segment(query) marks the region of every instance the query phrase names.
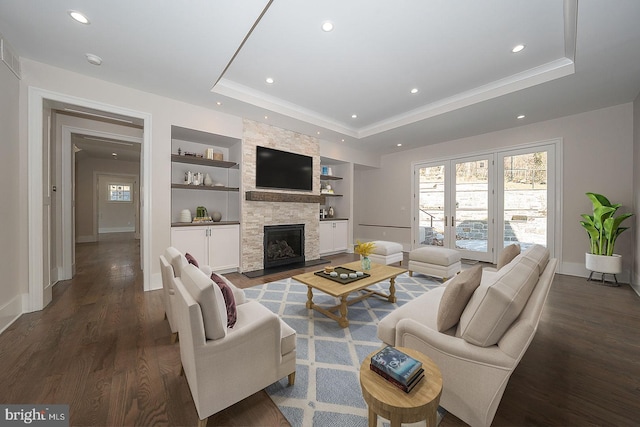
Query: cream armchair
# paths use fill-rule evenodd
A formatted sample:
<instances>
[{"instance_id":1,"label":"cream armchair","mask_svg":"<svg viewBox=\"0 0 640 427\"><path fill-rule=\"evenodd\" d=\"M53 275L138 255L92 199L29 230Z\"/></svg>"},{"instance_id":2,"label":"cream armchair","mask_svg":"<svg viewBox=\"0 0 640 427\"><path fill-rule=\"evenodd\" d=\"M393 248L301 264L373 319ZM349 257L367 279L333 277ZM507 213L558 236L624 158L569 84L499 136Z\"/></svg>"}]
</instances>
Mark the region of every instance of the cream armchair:
<instances>
[{"instance_id":1,"label":"cream armchair","mask_svg":"<svg viewBox=\"0 0 640 427\"><path fill-rule=\"evenodd\" d=\"M520 255L504 268L496 272L483 271L480 285L473 293L462 313L458 324L443 332L439 332L437 325L439 306L446 288L455 278L400 307L381 320L378 326L378 336L385 344L415 349L430 357L440 368L443 380L443 389L440 404L446 410L472 426L490 426L510 377L533 339L557 266L557 259L550 259L546 248L535 246L530 250Z\"/></svg>"},{"instance_id":2,"label":"cream armchair","mask_svg":"<svg viewBox=\"0 0 640 427\"><path fill-rule=\"evenodd\" d=\"M173 310L175 295L173 280L175 277L173 268L171 264L175 256L179 255L178 251L171 247L166 249L164 254L159 257L162 281L163 289L163 299L165 311L165 319L167 319L170 326L171 334L171 344L175 343L178 337L178 332L177 323L174 318Z\"/></svg>"},{"instance_id":3,"label":"cream armchair","mask_svg":"<svg viewBox=\"0 0 640 427\"><path fill-rule=\"evenodd\" d=\"M237 306L236 324L231 328L227 327L227 311L221 290L210 278L192 264L182 268L181 276L174 279L176 303L176 315L180 337L180 350L183 372L188 382L199 418L198 426L205 426L208 417L230 406L286 376L290 385L294 384L296 363L296 335L294 330L273 313L256 301L249 301Z\"/></svg>"}]
</instances>

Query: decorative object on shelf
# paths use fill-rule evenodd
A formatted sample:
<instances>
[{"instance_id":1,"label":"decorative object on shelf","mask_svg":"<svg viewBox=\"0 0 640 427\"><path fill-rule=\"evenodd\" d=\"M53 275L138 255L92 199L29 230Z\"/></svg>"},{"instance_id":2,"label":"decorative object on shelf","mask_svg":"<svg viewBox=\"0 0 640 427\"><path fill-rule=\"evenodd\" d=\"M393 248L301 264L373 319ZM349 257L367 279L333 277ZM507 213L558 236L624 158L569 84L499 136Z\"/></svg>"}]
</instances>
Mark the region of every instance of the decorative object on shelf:
<instances>
[{"instance_id":1,"label":"decorative object on shelf","mask_svg":"<svg viewBox=\"0 0 640 427\"><path fill-rule=\"evenodd\" d=\"M197 172L193 174L193 178L191 184L197 186L202 185L203 181L203 175L201 172Z\"/></svg>"},{"instance_id":2,"label":"decorative object on shelf","mask_svg":"<svg viewBox=\"0 0 640 427\"><path fill-rule=\"evenodd\" d=\"M207 148L205 151L205 155L206 159L213 160L214 158L214 152L213 148Z\"/></svg>"},{"instance_id":3,"label":"decorative object on shelf","mask_svg":"<svg viewBox=\"0 0 640 427\"><path fill-rule=\"evenodd\" d=\"M205 217L209 216L206 208L202 206L198 206L196 210L196 216L202 218L200 217Z\"/></svg>"},{"instance_id":4,"label":"decorative object on shelf","mask_svg":"<svg viewBox=\"0 0 640 427\"><path fill-rule=\"evenodd\" d=\"M334 216L334 208L331 206L330 206L327 213L327 217L329 218L333 218Z\"/></svg>"},{"instance_id":5,"label":"decorative object on shelf","mask_svg":"<svg viewBox=\"0 0 640 427\"><path fill-rule=\"evenodd\" d=\"M332 170L332 168L330 167L327 168L327 174L325 175L331 176L333 175Z\"/></svg>"},{"instance_id":6,"label":"decorative object on shelf","mask_svg":"<svg viewBox=\"0 0 640 427\"><path fill-rule=\"evenodd\" d=\"M222 215L221 213L217 211L213 211L211 214L211 217L212 221L217 222L221 221L222 217Z\"/></svg>"},{"instance_id":7,"label":"decorative object on shelf","mask_svg":"<svg viewBox=\"0 0 640 427\"><path fill-rule=\"evenodd\" d=\"M614 253L614 246L619 235L630 227L621 227L621 222L634 215L631 213L626 213L614 218L615 212L623 205L619 204L613 204L603 195L590 192L586 194L593 204L593 215L583 214L581 215L584 220L579 222L587 232L590 240L590 253L585 253L585 266L592 272L587 280L591 280L593 273L596 272L602 273L602 282L604 285L604 274L613 274L615 282L614 286L617 286L617 280L616 275L622 271L622 256Z\"/></svg>"},{"instance_id":8,"label":"decorative object on shelf","mask_svg":"<svg viewBox=\"0 0 640 427\"><path fill-rule=\"evenodd\" d=\"M214 160L223 161L223 153L215 152L214 151L213 158Z\"/></svg>"},{"instance_id":9,"label":"decorative object on shelf","mask_svg":"<svg viewBox=\"0 0 640 427\"><path fill-rule=\"evenodd\" d=\"M185 185L189 185L192 183L193 179L193 173L190 171L186 171L185 174L184 179L184 183Z\"/></svg>"},{"instance_id":10,"label":"decorative object on shelf","mask_svg":"<svg viewBox=\"0 0 640 427\"><path fill-rule=\"evenodd\" d=\"M334 191L333 190L331 186L332 185L327 184L321 191L322 194L333 194Z\"/></svg>"},{"instance_id":11,"label":"decorative object on shelf","mask_svg":"<svg viewBox=\"0 0 640 427\"><path fill-rule=\"evenodd\" d=\"M357 244L354 249L355 253L360 254L362 258L361 257L361 262L363 270L367 271L371 269L371 262L369 258L375 247L375 242L367 242L363 243L357 240Z\"/></svg>"},{"instance_id":12,"label":"decorative object on shelf","mask_svg":"<svg viewBox=\"0 0 640 427\"><path fill-rule=\"evenodd\" d=\"M179 156L180 154L181 156L182 151L181 148L178 148L177 152Z\"/></svg>"},{"instance_id":13,"label":"decorative object on shelf","mask_svg":"<svg viewBox=\"0 0 640 427\"><path fill-rule=\"evenodd\" d=\"M321 174L323 175L327 175L328 173L327 174L328 170L328 167L326 166L321 166Z\"/></svg>"},{"instance_id":14,"label":"decorative object on shelf","mask_svg":"<svg viewBox=\"0 0 640 427\"><path fill-rule=\"evenodd\" d=\"M213 183L213 181L209 173L206 173L205 177L203 182L205 186L211 186Z\"/></svg>"},{"instance_id":15,"label":"decorative object on shelf","mask_svg":"<svg viewBox=\"0 0 640 427\"><path fill-rule=\"evenodd\" d=\"M187 223L191 223L192 221L191 211L188 209L183 209L181 212L180 218L180 222Z\"/></svg>"}]
</instances>

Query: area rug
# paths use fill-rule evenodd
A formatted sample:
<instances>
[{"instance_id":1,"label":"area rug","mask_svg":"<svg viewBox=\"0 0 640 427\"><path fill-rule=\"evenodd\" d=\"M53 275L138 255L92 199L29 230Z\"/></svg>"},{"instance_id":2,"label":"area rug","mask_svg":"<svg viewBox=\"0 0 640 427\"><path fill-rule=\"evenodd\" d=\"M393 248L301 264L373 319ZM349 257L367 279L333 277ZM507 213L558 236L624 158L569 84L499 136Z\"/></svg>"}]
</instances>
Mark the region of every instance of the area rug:
<instances>
[{"instance_id":1,"label":"area rug","mask_svg":"<svg viewBox=\"0 0 640 427\"><path fill-rule=\"evenodd\" d=\"M401 305L438 286L442 283L424 275L409 277L406 273L396 278L396 289L397 303L390 303L380 298L370 297L348 307L349 327L340 328L337 322L316 311L306 308L307 286L289 278L246 289L246 298L257 300L287 322L297 333L297 365L295 385L288 388L286 378L268 387L266 391L293 427L304 426L367 426L367 406L362 396L359 380L359 368L365 357L383 345L376 335L378 321ZM337 304L339 300L315 290L314 304L332 306ZM370 288L387 293L388 281ZM378 426L389 426L389 422L379 417Z\"/></svg>"}]
</instances>

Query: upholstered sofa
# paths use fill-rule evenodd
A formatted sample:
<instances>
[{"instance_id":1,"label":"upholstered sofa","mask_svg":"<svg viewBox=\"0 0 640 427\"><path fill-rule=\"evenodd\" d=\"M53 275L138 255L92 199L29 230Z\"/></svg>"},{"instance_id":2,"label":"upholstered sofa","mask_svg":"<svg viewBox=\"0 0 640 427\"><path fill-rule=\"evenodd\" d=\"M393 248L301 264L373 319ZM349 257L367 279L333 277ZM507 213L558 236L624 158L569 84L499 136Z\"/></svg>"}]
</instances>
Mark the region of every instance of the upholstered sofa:
<instances>
[{"instance_id":1,"label":"upholstered sofa","mask_svg":"<svg viewBox=\"0 0 640 427\"><path fill-rule=\"evenodd\" d=\"M440 406L472 426L490 426L509 379L533 339L557 266L557 259L549 259L549 251L542 246L534 245L496 272L476 270L478 283L461 308L462 312L454 325L441 332L438 326L442 309L439 304L447 298L446 288L450 285L449 295L458 284L465 271L436 288L398 308L381 320L378 326L378 336L385 344L413 348L429 356L441 369L443 380L443 389Z\"/></svg>"}]
</instances>

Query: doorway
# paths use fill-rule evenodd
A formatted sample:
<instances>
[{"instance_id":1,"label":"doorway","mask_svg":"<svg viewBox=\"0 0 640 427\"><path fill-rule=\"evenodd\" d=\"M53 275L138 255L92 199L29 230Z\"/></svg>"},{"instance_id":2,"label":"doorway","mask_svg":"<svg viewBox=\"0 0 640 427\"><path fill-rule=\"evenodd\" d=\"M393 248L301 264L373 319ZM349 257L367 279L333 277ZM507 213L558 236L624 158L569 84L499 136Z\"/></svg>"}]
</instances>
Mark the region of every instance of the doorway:
<instances>
[{"instance_id":1,"label":"doorway","mask_svg":"<svg viewBox=\"0 0 640 427\"><path fill-rule=\"evenodd\" d=\"M30 87L28 95L28 157L29 177L27 186L29 204L33 207L29 210L28 224L29 244L28 243L29 259L42 260L50 256L52 248L44 238L46 230L44 225L45 211L42 195L53 187L45 188L45 174L41 163L46 160L44 146L48 139L45 125L50 115L51 103L69 105L88 111L114 117L129 117L139 121L143 128L140 162L140 230L141 234L140 249L142 262L144 290L150 290L151 285L150 274L151 269L150 248L150 220L149 216L150 192L144 184L151 181L150 170L151 145L150 140L150 128L151 118L150 114L56 93ZM26 311L34 311L43 309L51 300L50 284L45 280L45 262L29 263L29 293ZM71 154L66 164L56 163L62 176L68 176L71 183ZM72 212L73 190L71 190L64 208ZM73 234L70 220L60 234L66 236ZM63 213L65 220L73 214Z\"/></svg>"}]
</instances>

